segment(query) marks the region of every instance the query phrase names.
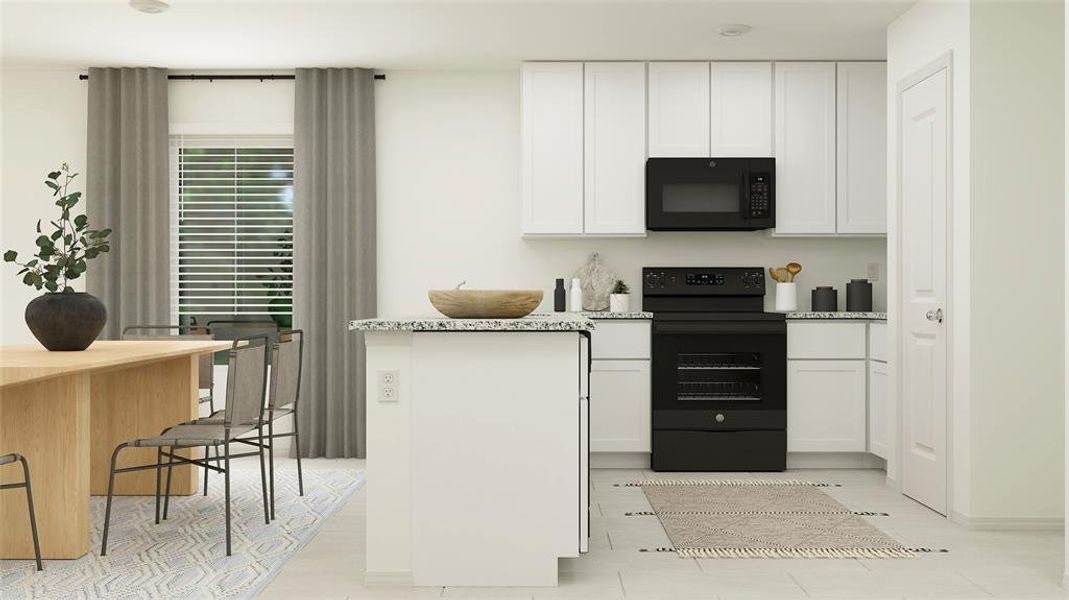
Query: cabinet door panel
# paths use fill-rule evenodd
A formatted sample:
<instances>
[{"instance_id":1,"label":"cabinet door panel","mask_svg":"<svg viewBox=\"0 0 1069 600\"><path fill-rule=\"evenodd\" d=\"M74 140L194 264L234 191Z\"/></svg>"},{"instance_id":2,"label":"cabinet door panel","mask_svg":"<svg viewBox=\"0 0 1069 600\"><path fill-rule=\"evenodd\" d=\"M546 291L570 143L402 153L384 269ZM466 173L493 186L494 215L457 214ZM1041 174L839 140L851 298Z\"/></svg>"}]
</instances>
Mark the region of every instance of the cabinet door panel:
<instances>
[{"instance_id":1,"label":"cabinet door panel","mask_svg":"<svg viewBox=\"0 0 1069 600\"><path fill-rule=\"evenodd\" d=\"M646 149L645 127L646 119L646 63L586 63L585 68L584 107L585 148L584 197L585 213L584 232L596 234L645 234L645 189L644 184Z\"/></svg>"},{"instance_id":2,"label":"cabinet door panel","mask_svg":"<svg viewBox=\"0 0 1069 600\"><path fill-rule=\"evenodd\" d=\"M890 370L888 363L869 361L868 391L868 452L889 461L891 443L894 433L895 412L889 393Z\"/></svg>"},{"instance_id":3,"label":"cabinet door panel","mask_svg":"<svg viewBox=\"0 0 1069 600\"><path fill-rule=\"evenodd\" d=\"M580 234L583 227L583 65L579 63L524 63L522 73L522 170L523 232L529 234Z\"/></svg>"},{"instance_id":4,"label":"cabinet door panel","mask_svg":"<svg viewBox=\"0 0 1069 600\"><path fill-rule=\"evenodd\" d=\"M592 365L590 408L591 415L590 452L650 452L651 405L650 386L650 362L645 360L625 360L621 361L595 360Z\"/></svg>"},{"instance_id":5,"label":"cabinet door panel","mask_svg":"<svg viewBox=\"0 0 1069 600\"><path fill-rule=\"evenodd\" d=\"M841 361L823 360L790 360L788 366L788 452L866 452L866 362L862 360Z\"/></svg>"},{"instance_id":6,"label":"cabinet door panel","mask_svg":"<svg viewBox=\"0 0 1069 600\"><path fill-rule=\"evenodd\" d=\"M772 63L750 62L713 62L711 66L710 104L711 156L720 157L772 157Z\"/></svg>"},{"instance_id":7,"label":"cabinet door panel","mask_svg":"<svg viewBox=\"0 0 1069 600\"><path fill-rule=\"evenodd\" d=\"M886 62L857 62L837 64L837 233L866 234L886 234L887 205L886 200L886 175L887 171L886 150Z\"/></svg>"},{"instance_id":8,"label":"cabinet door panel","mask_svg":"<svg viewBox=\"0 0 1069 600\"><path fill-rule=\"evenodd\" d=\"M776 234L834 234L836 230L835 137L836 79L835 64L828 62L793 62L775 64L775 149L777 174L776 185Z\"/></svg>"},{"instance_id":9,"label":"cabinet door panel","mask_svg":"<svg viewBox=\"0 0 1069 600\"><path fill-rule=\"evenodd\" d=\"M649 108L648 122L649 134L649 157L701 157L710 156L709 133L710 72L709 63L681 62L649 62L649 84L648 88Z\"/></svg>"}]
</instances>

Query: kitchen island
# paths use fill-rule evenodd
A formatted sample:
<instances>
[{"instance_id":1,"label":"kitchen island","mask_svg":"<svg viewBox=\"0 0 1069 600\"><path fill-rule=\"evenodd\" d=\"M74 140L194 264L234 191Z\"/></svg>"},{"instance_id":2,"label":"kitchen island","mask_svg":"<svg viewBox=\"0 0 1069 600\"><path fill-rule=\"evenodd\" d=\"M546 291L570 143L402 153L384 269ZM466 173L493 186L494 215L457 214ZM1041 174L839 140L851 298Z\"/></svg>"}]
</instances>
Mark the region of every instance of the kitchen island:
<instances>
[{"instance_id":1,"label":"kitchen island","mask_svg":"<svg viewBox=\"0 0 1069 600\"><path fill-rule=\"evenodd\" d=\"M367 538L366 579L368 584L432 586L557 586L557 558L575 557L586 550L588 531L588 418L589 332L596 326L591 319L577 315L557 314L519 319L369 319L349 322L350 330L365 332L367 385Z\"/></svg>"}]
</instances>

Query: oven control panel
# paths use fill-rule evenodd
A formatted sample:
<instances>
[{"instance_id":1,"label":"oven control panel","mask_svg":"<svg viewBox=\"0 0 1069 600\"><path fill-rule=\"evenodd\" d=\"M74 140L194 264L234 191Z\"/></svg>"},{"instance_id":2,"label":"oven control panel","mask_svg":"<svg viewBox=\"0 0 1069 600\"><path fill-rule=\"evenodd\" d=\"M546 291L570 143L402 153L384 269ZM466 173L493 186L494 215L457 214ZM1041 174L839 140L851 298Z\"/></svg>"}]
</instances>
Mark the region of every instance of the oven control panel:
<instances>
[{"instance_id":1,"label":"oven control panel","mask_svg":"<svg viewBox=\"0 0 1069 600\"><path fill-rule=\"evenodd\" d=\"M643 295L729 296L763 296L765 292L765 280L763 267L680 268L667 268L648 267L643 269Z\"/></svg>"}]
</instances>

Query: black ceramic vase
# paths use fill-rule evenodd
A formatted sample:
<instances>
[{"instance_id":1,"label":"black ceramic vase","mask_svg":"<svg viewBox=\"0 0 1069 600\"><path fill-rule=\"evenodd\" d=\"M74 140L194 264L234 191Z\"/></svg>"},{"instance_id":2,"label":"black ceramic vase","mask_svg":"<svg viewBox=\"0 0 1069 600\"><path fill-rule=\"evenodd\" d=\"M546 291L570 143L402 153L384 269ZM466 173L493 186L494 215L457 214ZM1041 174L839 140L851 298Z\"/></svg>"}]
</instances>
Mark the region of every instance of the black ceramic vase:
<instances>
[{"instance_id":1,"label":"black ceramic vase","mask_svg":"<svg viewBox=\"0 0 1069 600\"><path fill-rule=\"evenodd\" d=\"M103 303L96 297L84 292L62 292L58 293L47 293L32 300L27 306L25 312L25 320L32 333L45 348L51 351L81 351L86 349L97 337L105 325L107 318L107 310Z\"/></svg>"}]
</instances>

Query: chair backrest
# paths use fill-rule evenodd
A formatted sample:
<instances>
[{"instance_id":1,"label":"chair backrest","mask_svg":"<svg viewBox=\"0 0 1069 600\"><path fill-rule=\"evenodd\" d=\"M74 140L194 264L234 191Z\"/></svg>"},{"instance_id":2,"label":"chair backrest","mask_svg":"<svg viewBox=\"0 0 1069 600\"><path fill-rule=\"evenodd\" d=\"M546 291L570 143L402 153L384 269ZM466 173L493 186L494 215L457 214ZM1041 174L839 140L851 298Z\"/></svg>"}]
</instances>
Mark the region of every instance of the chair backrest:
<instances>
[{"instance_id":1,"label":"chair backrest","mask_svg":"<svg viewBox=\"0 0 1069 600\"><path fill-rule=\"evenodd\" d=\"M301 379L303 352L303 330L291 330L282 336L282 341L273 344L272 350L271 373L271 383L268 407L275 410L297 404Z\"/></svg>"},{"instance_id":2,"label":"chair backrest","mask_svg":"<svg viewBox=\"0 0 1069 600\"><path fill-rule=\"evenodd\" d=\"M132 325L124 328L121 336L123 340L139 340L148 341L171 340L210 340L215 339L207 327L195 325ZM198 384L199 389L212 389L214 380L213 371L213 353L207 353L199 355Z\"/></svg>"},{"instance_id":3,"label":"chair backrest","mask_svg":"<svg viewBox=\"0 0 1069 600\"><path fill-rule=\"evenodd\" d=\"M279 337L279 326L274 322L269 320L261 321L229 320L211 320L206 324L217 340L225 340L244 339L249 337L266 335L271 343L278 341Z\"/></svg>"},{"instance_id":4,"label":"chair backrest","mask_svg":"<svg viewBox=\"0 0 1069 600\"><path fill-rule=\"evenodd\" d=\"M262 422L267 380L268 355L268 339L265 335L235 340L229 352L226 403L224 415L224 423L228 428L244 425L259 426Z\"/></svg>"}]
</instances>

